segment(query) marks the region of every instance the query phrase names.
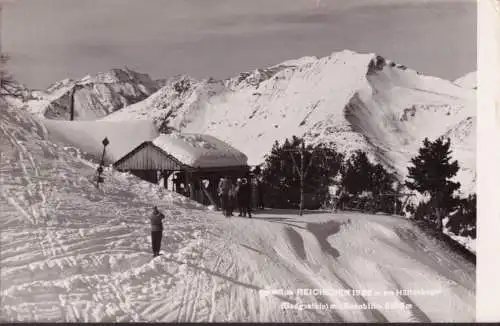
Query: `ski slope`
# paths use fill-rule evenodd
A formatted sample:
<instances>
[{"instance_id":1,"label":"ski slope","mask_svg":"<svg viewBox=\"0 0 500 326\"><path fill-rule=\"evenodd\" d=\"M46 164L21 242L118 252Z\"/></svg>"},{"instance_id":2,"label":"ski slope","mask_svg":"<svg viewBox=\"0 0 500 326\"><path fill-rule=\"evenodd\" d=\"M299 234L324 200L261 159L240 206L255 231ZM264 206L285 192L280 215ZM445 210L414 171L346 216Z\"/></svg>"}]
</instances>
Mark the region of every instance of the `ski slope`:
<instances>
[{"instance_id":1,"label":"ski slope","mask_svg":"<svg viewBox=\"0 0 500 326\"><path fill-rule=\"evenodd\" d=\"M254 219L224 217L180 196L128 175L106 170L104 185L98 190L90 181L96 167L81 158L77 150L48 141L48 131L36 118L22 111L2 104L0 120L0 180L1 184L0 213L0 320L7 322L154 322L216 321L281 322L427 321L468 322L475 321L475 266L420 231L407 220L388 216L320 212L300 217L292 211L268 211L255 214ZM166 215L161 257L153 259L150 250L148 215L153 205L157 205ZM374 292L355 296L331 292L320 296L305 295L298 289L351 290L370 290ZM315 309L299 309L301 304L316 304ZM411 293L397 293L396 290L407 290Z\"/></svg>"}]
</instances>

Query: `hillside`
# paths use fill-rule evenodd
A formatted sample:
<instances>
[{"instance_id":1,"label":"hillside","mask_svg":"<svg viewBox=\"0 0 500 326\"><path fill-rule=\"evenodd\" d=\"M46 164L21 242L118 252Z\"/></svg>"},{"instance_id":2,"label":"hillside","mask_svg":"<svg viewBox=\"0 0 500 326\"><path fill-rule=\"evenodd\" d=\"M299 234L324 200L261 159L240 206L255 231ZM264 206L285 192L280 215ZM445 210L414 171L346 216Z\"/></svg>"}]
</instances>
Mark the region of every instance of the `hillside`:
<instances>
[{"instance_id":1,"label":"hillside","mask_svg":"<svg viewBox=\"0 0 500 326\"><path fill-rule=\"evenodd\" d=\"M0 190L0 265L0 320L7 322L245 322L397 322L412 321L471 322L475 320L475 266L416 228L410 221L395 217L323 212L297 217L296 212L272 211L256 214L254 219L225 218L218 213L209 211L185 198L128 175L106 170L104 186L97 190L89 181L95 170L95 165L80 157L78 150L48 141L48 132L41 120L21 110L0 102L0 179L2 183ZM157 205L166 215L161 257L151 258L148 217L152 205ZM331 292L321 295L307 295L299 289L321 289ZM364 290L355 296L353 290Z\"/></svg>"},{"instance_id":2,"label":"hillside","mask_svg":"<svg viewBox=\"0 0 500 326\"><path fill-rule=\"evenodd\" d=\"M434 138L451 135L453 146L453 155L462 167L457 178L462 184L464 193L474 192L475 174L475 131L476 125L475 90L463 88L449 81L423 75L374 54L360 54L345 50L324 58L306 57L240 75L230 79L219 81L212 79L198 81L184 75L167 81L165 86L145 100L129 106L102 118L109 121L152 118L163 133L173 129L185 132L206 133L217 137L244 151L248 155L250 164L260 164L276 139L280 141L292 135L304 136L308 142L331 144L343 152L349 153L357 149L362 149L404 178L409 159L416 153L424 137Z\"/></svg>"}]
</instances>

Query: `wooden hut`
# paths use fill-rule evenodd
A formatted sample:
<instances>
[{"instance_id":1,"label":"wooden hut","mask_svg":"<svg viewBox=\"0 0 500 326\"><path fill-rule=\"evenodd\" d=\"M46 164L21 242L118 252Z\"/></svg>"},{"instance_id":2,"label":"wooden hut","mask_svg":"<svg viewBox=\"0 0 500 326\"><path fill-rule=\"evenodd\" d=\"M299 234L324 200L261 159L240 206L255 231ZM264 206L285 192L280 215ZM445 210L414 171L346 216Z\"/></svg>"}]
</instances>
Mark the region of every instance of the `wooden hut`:
<instances>
[{"instance_id":1,"label":"wooden hut","mask_svg":"<svg viewBox=\"0 0 500 326\"><path fill-rule=\"evenodd\" d=\"M220 178L227 175L234 180L239 177L244 177L248 175L249 169L247 156L228 144L212 136L201 134L176 134L163 134L151 141L145 141L113 164L114 168L120 171L129 172L143 179L153 183L159 183L162 179L165 187L183 194L205 205L214 205L218 207L217 194L217 189Z\"/></svg>"}]
</instances>

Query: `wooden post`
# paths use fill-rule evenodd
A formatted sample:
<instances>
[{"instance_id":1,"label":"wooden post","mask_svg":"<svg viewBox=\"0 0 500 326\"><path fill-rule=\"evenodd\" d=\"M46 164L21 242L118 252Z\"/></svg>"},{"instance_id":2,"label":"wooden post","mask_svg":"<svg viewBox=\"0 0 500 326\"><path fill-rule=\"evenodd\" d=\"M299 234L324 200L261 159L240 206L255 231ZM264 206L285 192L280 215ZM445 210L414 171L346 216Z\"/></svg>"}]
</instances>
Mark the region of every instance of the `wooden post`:
<instances>
[{"instance_id":1,"label":"wooden post","mask_svg":"<svg viewBox=\"0 0 500 326\"><path fill-rule=\"evenodd\" d=\"M71 91L70 98L70 121L73 121L74 119L74 94L76 89L76 85Z\"/></svg>"},{"instance_id":2,"label":"wooden post","mask_svg":"<svg viewBox=\"0 0 500 326\"><path fill-rule=\"evenodd\" d=\"M304 205L304 157L305 145L303 140L301 147L300 156L301 154L300 174L300 208L299 215L301 216L303 215Z\"/></svg>"},{"instance_id":3,"label":"wooden post","mask_svg":"<svg viewBox=\"0 0 500 326\"><path fill-rule=\"evenodd\" d=\"M97 174L96 187L99 188L99 183L103 182L103 178L101 177L102 171L103 173L104 159L106 150L106 146L109 144L109 140L105 137L102 142L103 146L103 151L100 163L97 169Z\"/></svg>"}]
</instances>

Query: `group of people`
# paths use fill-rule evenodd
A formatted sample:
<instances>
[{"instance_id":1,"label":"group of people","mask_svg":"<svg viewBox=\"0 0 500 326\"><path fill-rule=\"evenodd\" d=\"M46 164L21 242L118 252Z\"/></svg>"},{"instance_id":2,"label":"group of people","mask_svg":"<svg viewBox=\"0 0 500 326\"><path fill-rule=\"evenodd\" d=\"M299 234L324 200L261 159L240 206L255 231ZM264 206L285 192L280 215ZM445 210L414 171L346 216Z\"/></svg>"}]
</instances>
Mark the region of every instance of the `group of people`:
<instances>
[{"instance_id":1,"label":"group of people","mask_svg":"<svg viewBox=\"0 0 500 326\"><path fill-rule=\"evenodd\" d=\"M252 186L247 178L238 178L235 185L232 183L231 178L226 176L226 177L221 178L218 187L218 195L220 199L220 203L223 214L227 217L232 216L235 208L238 208L240 217L246 217L247 213L249 218L251 218Z\"/></svg>"}]
</instances>

